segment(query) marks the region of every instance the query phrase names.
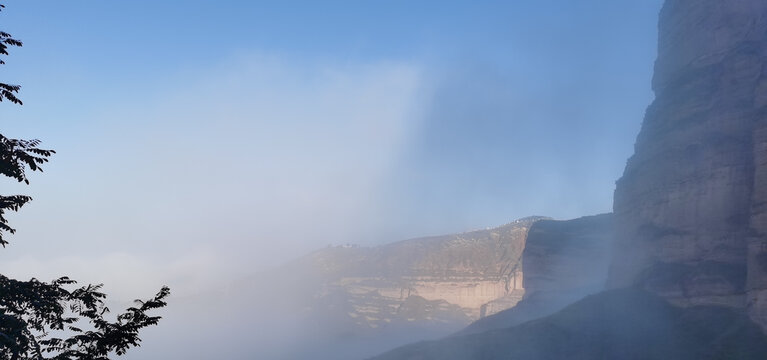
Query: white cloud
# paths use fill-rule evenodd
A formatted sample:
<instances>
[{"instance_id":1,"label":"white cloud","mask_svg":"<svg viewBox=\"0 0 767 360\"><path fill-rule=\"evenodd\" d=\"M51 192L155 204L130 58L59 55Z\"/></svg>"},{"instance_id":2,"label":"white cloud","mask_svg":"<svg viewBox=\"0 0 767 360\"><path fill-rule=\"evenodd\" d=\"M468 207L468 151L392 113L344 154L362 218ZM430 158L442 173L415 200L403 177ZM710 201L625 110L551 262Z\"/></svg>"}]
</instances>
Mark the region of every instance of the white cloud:
<instances>
[{"instance_id":1,"label":"white cloud","mask_svg":"<svg viewBox=\"0 0 767 360\"><path fill-rule=\"evenodd\" d=\"M326 244L352 241L365 219L378 211L381 183L387 177L415 125L423 98L420 69L407 63L381 62L369 64L308 64L279 57L245 56L210 69L180 71L173 81L144 94L125 94L122 105L94 111L87 131L67 141L56 140L58 152L45 174L34 179L35 202L14 219L18 232L0 270L21 277L50 277L58 272L92 278L125 295L146 290L143 283L176 282L186 292L198 285L194 279L181 279L185 273L192 278L209 280L222 274L243 273L260 269ZM98 271L98 277L87 277L87 271Z\"/></svg>"}]
</instances>

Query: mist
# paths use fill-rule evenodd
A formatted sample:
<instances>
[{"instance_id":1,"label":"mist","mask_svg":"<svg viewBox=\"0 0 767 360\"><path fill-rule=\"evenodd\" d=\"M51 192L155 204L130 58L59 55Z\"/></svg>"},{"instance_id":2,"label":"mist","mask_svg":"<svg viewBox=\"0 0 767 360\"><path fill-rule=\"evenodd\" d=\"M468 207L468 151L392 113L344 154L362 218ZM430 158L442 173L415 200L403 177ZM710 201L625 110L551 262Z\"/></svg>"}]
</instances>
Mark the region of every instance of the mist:
<instances>
[{"instance_id":1,"label":"mist","mask_svg":"<svg viewBox=\"0 0 767 360\"><path fill-rule=\"evenodd\" d=\"M103 283L112 308L120 309L168 284L173 292L159 326L145 330L141 347L127 353L126 359L184 358L191 359L359 359L411 342L436 339L459 331L471 322L463 318L440 325L392 324L389 328L349 334L346 314L322 313L312 301L343 280L309 275L307 256L353 243L373 252L400 240L494 228L534 214L563 220L612 211L614 185L632 152L642 113L653 96L650 87L657 39L656 18L661 1L573 2L558 0L470 4L450 3L289 4L208 1L120 4L31 4L9 0L2 26L25 41L4 67L12 81L23 84L24 107L0 106L4 134L17 138L42 138L44 146L58 151L42 174L33 174L31 186L7 183L7 192L30 194L35 200L8 219L18 231L0 254L0 273L17 278L53 279L65 274L83 283ZM56 38L79 39L64 49Z\"/></svg>"}]
</instances>

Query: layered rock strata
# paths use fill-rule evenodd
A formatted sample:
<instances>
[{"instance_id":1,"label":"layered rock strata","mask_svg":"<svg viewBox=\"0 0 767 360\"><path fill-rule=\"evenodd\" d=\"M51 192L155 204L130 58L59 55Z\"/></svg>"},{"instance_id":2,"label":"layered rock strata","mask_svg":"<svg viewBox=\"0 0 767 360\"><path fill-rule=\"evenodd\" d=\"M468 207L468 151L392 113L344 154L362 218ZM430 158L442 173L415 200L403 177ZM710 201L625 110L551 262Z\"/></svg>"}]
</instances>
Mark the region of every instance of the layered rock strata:
<instances>
[{"instance_id":1,"label":"layered rock strata","mask_svg":"<svg viewBox=\"0 0 767 360\"><path fill-rule=\"evenodd\" d=\"M370 248L347 245L327 248L316 252L297 262L298 272L310 274L316 278L310 281L316 287L306 307L308 312L326 312L328 308L343 309L341 316L349 318L359 326L375 328L402 321L448 323L464 326L472 321L512 307L521 300L524 293L521 257L531 225L542 218L535 217L518 220L497 228L459 234L407 240L383 246ZM422 304L420 313L412 306L406 311L408 304Z\"/></svg>"},{"instance_id":2,"label":"layered rock strata","mask_svg":"<svg viewBox=\"0 0 767 360\"><path fill-rule=\"evenodd\" d=\"M618 232L615 255L608 282L611 287L637 286L658 294L679 305L711 304L748 309L753 319L767 326L767 0L667 0L660 14L658 55L653 82L656 99L648 109L635 148L615 191L614 210Z\"/></svg>"}]
</instances>

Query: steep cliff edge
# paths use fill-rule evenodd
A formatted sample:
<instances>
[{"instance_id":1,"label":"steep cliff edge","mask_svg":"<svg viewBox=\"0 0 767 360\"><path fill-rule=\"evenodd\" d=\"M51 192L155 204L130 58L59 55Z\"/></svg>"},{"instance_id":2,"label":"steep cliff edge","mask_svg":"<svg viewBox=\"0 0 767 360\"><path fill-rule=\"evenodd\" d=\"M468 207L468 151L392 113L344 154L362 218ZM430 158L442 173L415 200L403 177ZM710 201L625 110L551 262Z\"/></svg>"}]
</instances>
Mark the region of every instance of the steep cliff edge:
<instances>
[{"instance_id":1,"label":"steep cliff edge","mask_svg":"<svg viewBox=\"0 0 767 360\"><path fill-rule=\"evenodd\" d=\"M722 305L748 309L754 320L767 326L767 158L767 0L667 0L660 14L658 56L653 83L656 99L648 109L635 146L635 153L629 160L615 191L614 208L617 232L616 251L608 282L611 287L637 286L655 293L678 305Z\"/></svg>"},{"instance_id":2,"label":"steep cliff edge","mask_svg":"<svg viewBox=\"0 0 767 360\"><path fill-rule=\"evenodd\" d=\"M543 220L536 223L531 227L522 259L526 291L525 298L540 293L579 293L584 295L604 290L604 283L606 279L610 256L611 243L613 239L613 214L603 214L565 221Z\"/></svg>"},{"instance_id":3,"label":"steep cliff edge","mask_svg":"<svg viewBox=\"0 0 767 360\"><path fill-rule=\"evenodd\" d=\"M551 314L580 299L587 295L602 291L606 280L613 237L613 214L603 214L564 221L542 220L532 225L528 233L526 245L522 255L523 279L525 286L525 294L522 300L514 307L476 321L458 334L468 334L509 327L530 320Z\"/></svg>"}]
</instances>

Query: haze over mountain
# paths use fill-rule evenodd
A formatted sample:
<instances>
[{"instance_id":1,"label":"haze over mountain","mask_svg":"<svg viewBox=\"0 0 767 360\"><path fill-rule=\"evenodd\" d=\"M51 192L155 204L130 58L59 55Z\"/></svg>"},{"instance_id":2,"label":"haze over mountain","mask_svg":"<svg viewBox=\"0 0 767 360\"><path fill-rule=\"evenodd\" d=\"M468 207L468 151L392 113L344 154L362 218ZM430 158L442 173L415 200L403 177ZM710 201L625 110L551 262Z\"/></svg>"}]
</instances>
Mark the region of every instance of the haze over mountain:
<instances>
[{"instance_id":1,"label":"haze over mountain","mask_svg":"<svg viewBox=\"0 0 767 360\"><path fill-rule=\"evenodd\" d=\"M659 50L652 87L657 97L647 111L636 145L615 191L613 248L606 286L614 289L589 296L551 315L521 324L514 315L525 304L481 320L456 337L409 345L374 358L383 360L434 359L602 359L764 359L767 355L765 290L767 242L763 176L767 171L767 138L764 130L767 118L767 80L762 76L767 68L767 2L756 0L667 0L660 14ZM499 319L486 328L479 325L493 318Z\"/></svg>"},{"instance_id":2,"label":"haze over mountain","mask_svg":"<svg viewBox=\"0 0 767 360\"><path fill-rule=\"evenodd\" d=\"M253 351L266 358L283 359L362 359L416 340L436 339L459 331L479 319L462 333L496 328L499 321L508 323L511 316L518 322L558 311L570 302L603 289L609 261L609 245L612 238L612 216L608 214L566 221L557 221L541 217L528 217L494 228L463 233L406 240L375 247L367 247L351 244L327 247L255 276L230 282L228 286L192 297L182 298L177 307L169 309L170 324L158 329L167 343L161 348L139 349L134 356L162 355L173 356L176 346L182 347L192 358L203 359L224 354L231 358L247 358ZM248 341L248 347L230 347L223 353L206 345L210 342ZM183 315L194 309L212 309L190 317ZM216 331L193 331L198 327ZM266 329L270 331L253 333L254 329Z\"/></svg>"},{"instance_id":3,"label":"haze over mountain","mask_svg":"<svg viewBox=\"0 0 767 360\"><path fill-rule=\"evenodd\" d=\"M84 282L106 283L108 293L126 301L168 283L176 296L193 294L226 278L265 270L331 244L379 245L396 240L491 227L534 214L564 219L610 211L614 175L622 169L640 122L624 114L640 112L652 94L644 85L650 78L655 33L647 31L661 0L572 1L564 0L501 2L392 2L191 0L73 3L8 0L2 27L25 42L3 69L8 82L23 84L24 107L0 106L4 134L37 139L58 152L42 176L35 176L27 189L8 188L36 198L12 221L20 231L0 266L2 273L16 277L48 279L65 273Z\"/></svg>"},{"instance_id":4,"label":"haze over mountain","mask_svg":"<svg viewBox=\"0 0 767 360\"><path fill-rule=\"evenodd\" d=\"M0 270L12 276L50 278L64 272L87 282L106 282L120 307L141 292L168 282L175 294L161 326L146 333L143 347L127 359L357 359L382 354L374 359L635 359L763 359L767 353L767 89L767 2L760 0L667 0L660 15L658 53L652 87L655 97L639 130L640 112L652 95L648 86L653 29L646 24L661 0L571 1L558 0L466 3L341 2L271 3L232 1L153 2L39 5L9 0L23 16L8 25L28 43L9 69L26 87L24 111L1 109L0 117L21 118L3 130L41 138L59 151L42 180L33 179L35 202L19 216L19 233ZM60 38L77 39L76 51L62 51ZM636 144L612 195L637 130Z\"/></svg>"},{"instance_id":5,"label":"haze over mountain","mask_svg":"<svg viewBox=\"0 0 767 360\"><path fill-rule=\"evenodd\" d=\"M420 341L375 356L379 360L574 359L764 359L767 354L766 285L767 222L763 179L767 173L767 79L767 3L756 0L667 0L660 14L658 55L652 87L656 97L647 111L631 157L615 189L614 213L560 221L543 218L525 218L497 228L451 235L414 239L379 246L333 245L226 288L212 304L231 307L224 327L220 318L208 319L214 328L226 330L212 338L232 337L234 342L247 341L261 357L298 359L358 359L413 341ZM228 357L248 357L246 349L228 349ZM247 337L252 329L267 329L268 334ZM204 358L210 350L202 346L196 354ZM201 342L211 334L190 334ZM253 301L257 306L242 312Z\"/></svg>"}]
</instances>

